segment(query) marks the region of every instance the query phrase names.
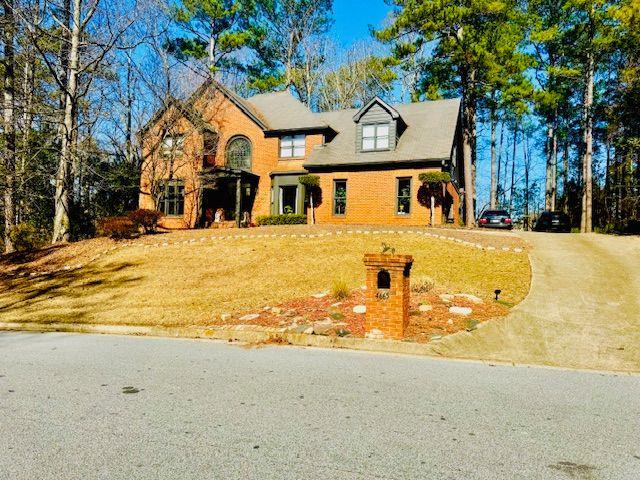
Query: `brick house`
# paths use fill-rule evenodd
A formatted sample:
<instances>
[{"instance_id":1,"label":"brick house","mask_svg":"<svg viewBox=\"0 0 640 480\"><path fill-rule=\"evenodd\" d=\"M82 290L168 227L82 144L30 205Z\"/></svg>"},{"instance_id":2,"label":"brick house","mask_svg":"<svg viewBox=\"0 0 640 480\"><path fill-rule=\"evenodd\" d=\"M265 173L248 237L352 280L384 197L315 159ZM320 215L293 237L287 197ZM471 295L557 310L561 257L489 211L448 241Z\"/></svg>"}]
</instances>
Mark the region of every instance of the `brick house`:
<instances>
[{"instance_id":1,"label":"brick house","mask_svg":"<svg viewBox=\"0 0 640 480\"><path fill-rule=\"evenodd\" d=\"M215 224L232 225L253 220L260 215L309 212L308 196L299 181L301 175L312 173L320 178L320 195L316 196L315 220L320 224L370 224L425 225L459 221L460 207L459 185L463 177L461 152L460 103L459 99L391 105L376 97L361 108L314 114L288 92L261 94L245 99L214 81L204 83L187 101L171 100L140 132L143 153L140 207L164 211L163 227L172 228L191 228ZM449 172L452 178L436 195L419 181L419 174L430 171Z\"/></svg>"}]
</instances>

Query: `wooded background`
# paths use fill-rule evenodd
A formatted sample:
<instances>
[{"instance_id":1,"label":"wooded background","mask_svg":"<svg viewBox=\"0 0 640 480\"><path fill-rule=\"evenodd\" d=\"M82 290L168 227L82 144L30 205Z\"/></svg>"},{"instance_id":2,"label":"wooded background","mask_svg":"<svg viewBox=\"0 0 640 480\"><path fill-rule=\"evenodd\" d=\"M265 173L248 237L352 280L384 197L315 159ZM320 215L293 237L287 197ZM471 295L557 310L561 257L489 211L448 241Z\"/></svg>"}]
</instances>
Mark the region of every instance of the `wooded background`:
<instances>
[{"instance_id":1,"label":"wooded background","mask_svg":"<svg viewBox=\"0 0 640 480\"><path fill-rule=\"evenodd\" d=\"M333 0L185 0L173 3L162 0L2 0L2 53L3 127L0 137L1 236L6 253L13 250L10 232L27 223L53 243L93 236L97 218L121 214L137 208L141 155L136 133L156 111L174 98L184 98L210 76L243 95L287 88L314 111L357 107L376 94L390 101L417 101L458 96L463 98L463 126L468 165L464 186L472 212L488 206L508 208L516 218L530 218L543 209L565 210L580 231L633 232L640 226L640 0L390 0L390 14L384 26L371 30L371 38L344 49L331 36ZM476 193L476 166L490 164L489 194ZM535 174L535 166L544 163L544 177Z\"/></svg>"}]
</instances>

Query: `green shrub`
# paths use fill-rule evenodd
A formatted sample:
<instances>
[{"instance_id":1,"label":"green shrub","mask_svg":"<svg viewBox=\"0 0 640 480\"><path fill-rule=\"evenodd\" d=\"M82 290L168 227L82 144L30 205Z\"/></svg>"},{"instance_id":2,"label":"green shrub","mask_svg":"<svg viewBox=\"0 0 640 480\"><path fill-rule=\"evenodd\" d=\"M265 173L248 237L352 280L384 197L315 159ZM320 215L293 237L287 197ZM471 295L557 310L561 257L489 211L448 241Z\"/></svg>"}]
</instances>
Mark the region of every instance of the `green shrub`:
<instances>
[{"instance_id":1,"label":"green shrub","mask_svg":"<svg viewBox=\"0 0 640 480\"><path fill-rule=\"evenodd\" d=\"M427 172L419 174L419 180L423 183L431 184L440 183L447 183L451 181L451 175L447 172Z\"/></svg>"},{"instance_id":2,"label":"green shrub","mask_svg":"<svg viewBox=\"0 0 640 480\"><path fill-rule=\"evenodd\" d=\"M137 209L139 210L132 211L128 213L128 217L137 228L142 228L145 234L154 233L156 232L158 223L163 216L162 212L148 209Z\"/></svg>"},{"instance_id":3,"label":"green shrub","mask_svg":"<svg viewBox=\"0 0 640 480\"><path fill-rule=\"evenodd\" d=\"M307 216L302 214L283 214L281 215L273 215L261 216L257 217L256 221L257 225L261 226L272 225L282 225L303 224L307 224Z\"/></svg>"},{"instance_id":4,"label":"green shrub","mask_svg":"<svg viewBox=\"0 0 640 480\"><path fill-rule=\"evenodd\" d=\"M32 225L28 223L19 223L12 228L10 232L9 237L16 251L23 252L34 250L41 246L44 242L37 229Z\"/></svg>"},{"instance_id":5,"label":"green shrub","mask_svg":"<svg viewBox=\"0 0 640 480\"><path fill-rule=\"evenodd\" d=\"M105 236L115 239L120 239L131 238L138 232L138 228L130 218L126 217L108 217L98 220L98 235Z\"/></svg>"},{"instance_id":6,"label":"green shrub","mask_svg":"<svg viewBox=\"0 0 640 480\"><path fill-rule=\"evenodd\" d=\"M348 285L342 280L338 280L333 283L332 290L332 294L335 299L340 301L345 299L349 296L350 292Z\"/></svg>"}]
</instances>

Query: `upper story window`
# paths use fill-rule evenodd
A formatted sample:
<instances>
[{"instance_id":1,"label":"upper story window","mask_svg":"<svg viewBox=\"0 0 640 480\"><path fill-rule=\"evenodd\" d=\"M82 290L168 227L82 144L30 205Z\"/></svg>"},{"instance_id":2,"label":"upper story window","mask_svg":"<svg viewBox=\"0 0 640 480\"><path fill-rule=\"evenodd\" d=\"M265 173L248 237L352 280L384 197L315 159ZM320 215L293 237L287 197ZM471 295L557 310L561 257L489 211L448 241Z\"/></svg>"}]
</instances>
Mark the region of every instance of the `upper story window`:
<instances>
[{"instance_id":1,"label":"upper story window","mask_svg":"<svg viewBox=\"0 0 640 480\"><path fill-rule=\"evenodd\" d=\"M177 155L182 154L184 145L184 135L170 135L163 138L161 144L161 154L164 156Z\"/></svg>"},{"instance_id":2,"label":"upper story window","mask_svg":"<svg viewBox=\"0 0 640 480\"><path fill-rule=\"evenodd\" d=\"M280 158L299 158L305 156L306 137L303 133L298 135L284 136L280 138Z\"/></svg>"},{"instance_id":3,"label":"upper story window","mask_svg":"<svg viewBox=\"0 0 640 480\"><path fill-rule=\"evenodd\" d=\"M362 151L381 150L388 149L390 144L389 141L389 136L390 128L388 123L383 123L379 124L370 124L362 126Z\"/></svg>"},{"instance_id":4,"label":"upper story window","mask_svg":"<svg viewBox=\"0 0 640 480\"><path fill-rule=\"evenodd\" d=\"M216 153L218 141L218 135L212 131L207 130L203 132L203 154L212 156Z\"/></svg>"},{"instance_id":5,"label":"upper story window","mask_svg":"<svg viewBox=\"0 0 640 480\"><path fill-rule=\"evenodd\" d=\"M251 142L245 137L235 137L227 143L226 154L226 163L227 167L235 169L251 170L252 160L252 149Z\"/></svg>"}]
</instances>

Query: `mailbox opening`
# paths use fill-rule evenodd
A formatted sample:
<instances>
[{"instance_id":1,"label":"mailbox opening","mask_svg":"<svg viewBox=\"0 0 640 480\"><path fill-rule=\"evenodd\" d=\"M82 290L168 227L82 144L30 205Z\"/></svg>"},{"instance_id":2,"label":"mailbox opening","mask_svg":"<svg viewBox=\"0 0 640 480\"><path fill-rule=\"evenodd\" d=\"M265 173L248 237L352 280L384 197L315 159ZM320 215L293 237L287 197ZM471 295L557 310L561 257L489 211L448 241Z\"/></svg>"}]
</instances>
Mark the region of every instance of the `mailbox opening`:
<instances>
[{"instance_id":1,"label":"mailbox opening","mask_svg":"<svg viewBox=\"0 0 640 480\"><path fill-rule=\"evenodd\" d=\"M378 272L377 279L377 288L380 289L390 289L391 287L391 279L390 274L387 270L383 269Z\"/></svg>"}]
</instances>

